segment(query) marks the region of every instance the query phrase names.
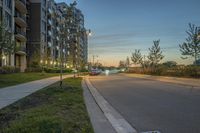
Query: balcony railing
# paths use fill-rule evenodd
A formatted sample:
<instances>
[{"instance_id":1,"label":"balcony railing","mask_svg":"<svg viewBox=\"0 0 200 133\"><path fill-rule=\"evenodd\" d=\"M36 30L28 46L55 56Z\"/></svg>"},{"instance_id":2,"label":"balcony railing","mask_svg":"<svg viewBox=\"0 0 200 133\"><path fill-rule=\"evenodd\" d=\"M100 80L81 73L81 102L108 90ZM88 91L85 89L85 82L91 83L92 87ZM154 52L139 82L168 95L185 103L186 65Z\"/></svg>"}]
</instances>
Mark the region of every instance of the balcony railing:
<instances>
[{"instance_id":1,"label":"balcony railing","mask_svg":"<svg viewBox=\"0 0 200 133\"><path fill-rule=\"evenodd\" d=\"M26 45L17 45L16 48L16 52L17 52L21 51L26 52Z\"/></svg>"},{"instance_id":2,"label":"balcony railing","mask_svg":"<svg viewBox=\"0 0 200 133\"><path fill-rule=\"evenodd\" d=\"M26 33L20 29L19 28L15 28L15 34L19 34L24 36L25 38L26 34Z\"/></svg>"},{"instance_id":3,"label":"balcony railing","mask_svg":"<svg viewBox=\"0 0 200 133\"><path fill-rule=\"evenodd\" d=\"M19 17L20 18L26 22L26 17L17 11L15 9L15 17Z\"/></svg>"},{"instance_id":4,"label":"balcony railing","mask_svg":"<svg viewBox=\"0 0 200 133\"><path fill-rule=\"evenodd\" d=\"M26 0L18 0L21 2L25 5L26 5Z\"/></svg>"}]
</instances>

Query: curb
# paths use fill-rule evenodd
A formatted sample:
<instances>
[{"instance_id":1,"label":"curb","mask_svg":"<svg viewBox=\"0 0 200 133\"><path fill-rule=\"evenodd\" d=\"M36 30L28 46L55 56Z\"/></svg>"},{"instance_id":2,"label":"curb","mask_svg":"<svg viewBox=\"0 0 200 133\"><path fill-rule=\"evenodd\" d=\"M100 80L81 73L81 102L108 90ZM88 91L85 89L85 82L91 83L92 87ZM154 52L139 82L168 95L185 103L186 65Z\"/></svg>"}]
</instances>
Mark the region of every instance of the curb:
<instances>
[{"instance_id":1,"label":"curb","mask_svg":"<svg viewBox=\"0 0 200 133\"><path fill-rule=\"evenodd\" d=\"M111 124L116 131L118 133L137 133L136 129L131 126L115 109L109 104L97 90L91 83L87 77L84 79L86 84L88 87L88 88L96 101L96 102L104 114L105 116Z\"/></svg>"}]
</instances>

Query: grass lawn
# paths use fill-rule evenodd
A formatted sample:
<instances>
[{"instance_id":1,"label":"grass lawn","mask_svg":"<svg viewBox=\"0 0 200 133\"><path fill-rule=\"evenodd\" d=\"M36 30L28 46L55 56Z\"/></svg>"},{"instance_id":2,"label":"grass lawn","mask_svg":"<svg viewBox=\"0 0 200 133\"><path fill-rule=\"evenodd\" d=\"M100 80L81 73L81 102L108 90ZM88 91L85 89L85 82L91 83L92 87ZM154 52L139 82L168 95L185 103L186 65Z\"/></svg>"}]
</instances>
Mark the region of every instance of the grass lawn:
<instances>
[{"instance_id":1,"label":"grass lawn","mask_svg":"<svg viewBox=\"0 0 200 133\"><path fill-rule=\"evenodd\" d=\"M9 86L18 84L27 82L41 79L50 77L54 76L58 76L60 74L56 73L43 73L45 74L39 73L15 73L13 74L0 74L0 88Z\"/></svg>"},{"instance_id":2,"label":"grass lawn","mask_svg":"<svg viewBox=\"0 0 200 133\"><path fill-rule=\"evenodd\" d=\"M62 90L59 86L59 83L54 84L39 91L27 97L26 97L19 101L1 110L0 111L0 132L5 133L93 133L93 129L90 122L86 109L83 98L83 91L81 87L81 78L75 79L69 78L64 80L63 86Z\"/></svg>"}]
</instances>

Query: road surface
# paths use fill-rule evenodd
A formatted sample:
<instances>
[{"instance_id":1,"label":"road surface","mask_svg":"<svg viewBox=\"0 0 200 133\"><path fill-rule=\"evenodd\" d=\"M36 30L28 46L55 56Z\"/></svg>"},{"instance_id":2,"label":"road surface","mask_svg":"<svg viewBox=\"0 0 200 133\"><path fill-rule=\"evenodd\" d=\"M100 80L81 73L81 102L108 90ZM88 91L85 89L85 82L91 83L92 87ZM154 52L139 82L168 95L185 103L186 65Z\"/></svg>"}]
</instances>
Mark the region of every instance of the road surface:
<instances>
[{"instance_id":1,"label":"road surface","mask_svg":"<svg viewBox=\"0 0 200 133\"><path fill-rule=\"evenodd\" d=\"M200 133L200 88L193 88L188 86L184 86L176 84L168 83L152 80L137 78L130 77L114 74L116 75L102 76L94 76L90 77L90 81L97 89L100 93L120 114L135 128L140 132L151 131L156 130L162 133Z\"/></svg>"}]
</instances>

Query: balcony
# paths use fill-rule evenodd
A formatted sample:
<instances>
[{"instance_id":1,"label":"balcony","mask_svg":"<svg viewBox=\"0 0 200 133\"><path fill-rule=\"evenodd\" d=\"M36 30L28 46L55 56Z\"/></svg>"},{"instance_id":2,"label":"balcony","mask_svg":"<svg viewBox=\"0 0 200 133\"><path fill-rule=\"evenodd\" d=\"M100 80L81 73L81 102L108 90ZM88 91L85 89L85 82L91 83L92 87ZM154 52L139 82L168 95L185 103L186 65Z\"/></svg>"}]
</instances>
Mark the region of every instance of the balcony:
<instances>
[{"instance_id":1,"label":"balcony","mask_svg":"<svg viewBox=\"0 0 200 133\"><path fill-rule=\"evenodd\" d=\"M27 27L26 18L26 17L17 11L15 11L15 23L19 25L19 26L23 28Z\"/></svg>"},{"instance_id":2,"label":"balcony","mask_svg":"<svg viewBox=\"0 0 200 133\"><path fill-rule=\"evenodd\" d=\"M27 14L26 1L27 0L15 0L15 6L21 13L26 14Z\"/></svg>"},{"instance_id":3,"label":"balcony","mask_svg":"<svg viewBox=\"0 0 200 133\"><path fill-rule=\"evenodd\" d=\"M27 41L26 37L26 33L25 32L18 28L16 28L15 31L15 38L21 41L22 42L26 42Z\"/></svg>"},{"instance_id":4,"label":"balcony","mask_svg":"<svg viewBox=\"0 0 200 133\"><path fill-rule=\"evenodd\" d=\"M26 45L17 45L15 50L17 51L14 53L21 55L26 55Z\"/></svg>"}]
</instances>

